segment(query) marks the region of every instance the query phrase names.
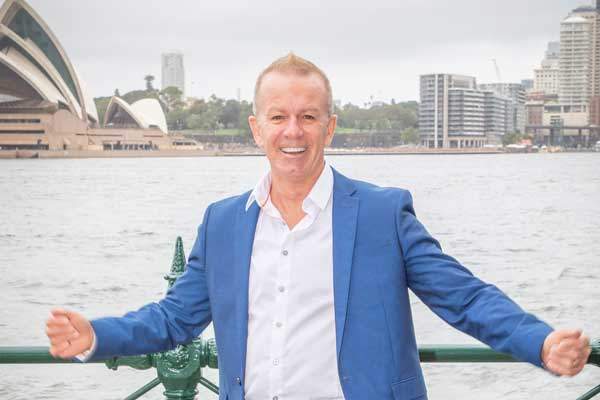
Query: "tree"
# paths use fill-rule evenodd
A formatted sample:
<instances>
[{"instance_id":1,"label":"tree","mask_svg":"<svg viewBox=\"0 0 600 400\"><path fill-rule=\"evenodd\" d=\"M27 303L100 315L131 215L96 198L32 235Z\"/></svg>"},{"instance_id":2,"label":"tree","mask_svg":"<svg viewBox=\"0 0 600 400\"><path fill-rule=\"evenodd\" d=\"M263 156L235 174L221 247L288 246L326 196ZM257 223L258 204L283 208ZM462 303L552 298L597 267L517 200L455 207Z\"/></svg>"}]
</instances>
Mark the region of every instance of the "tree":
<instances>
[{"instance_id":1,"label":"tree","mask_svg":"<svg viewBox=\"0 0 600 400\"><path fill-rule=\"evenodd\" d=\"M173 86L171 86L164 89L159 93L159 97L166 107L166 111L169 112L174 111L172 110L183 108L184 104L182 99L183 95L180 89Z\"/></svg>"},{"instance_id":2,"label":"tree","mask_svg":"<svg viewBox=\"0 0 600 400\"><path fill-rule=\"evenodd\" d=\"M116 88L114 92L114 96L119 97L120 97L120 93L118 88Z\"/></svg>"},{"instance_id":3,"label":"tree","mask_svg":"<svg viewBox=\"0 0 600 400\"><path fill-rule=\"evenodd\" d=\"M177 109L167 113L166 117L169 130L182 130L187 128L187 119L188 115L187 111L181 109Z\"/></svg>"},{"instance_id":4,"label":"tree","mask_svg":"<svg viewBox=\"0 0 600 400\"><path fill-rule=\"evenodd\" d=\"M503 134L502 141L503 145L506 146L510 144L515 144L519 142L523 139L523 137L520 133L516 132L511 132L513 133L508 133L504 135Z\"/></svg>"},{"instance_id":5,"label":"tree","mask_svg":"<svg viewBox=\"0 0 600 400\"><path fill-rule=\"evenodd\" d=\"M223 124L226 128L237 128L239 123L239 115L241 110L240 103L236 100L231 99L226 101L224 107L223 107L219 116L219 119Z\"/></svg>"},{"instance_id":6,"label":"tree","mask_svg":"<svg viewBox=\"0 0 600 400\"><path fill-rule=\"evenodd\" d=\"M148 92L144 90L134 90L129 92L128 92L122 96L121 96L127 103L132 104L137 101L142 99L149 98L157 98L158 100L158 96L156 92Z\"/></svg>"},{"instance_id":7,"label":"tree","mask_svg":"<svg viewBox=\"0 0 600 400\"><path fill-rule=\"evenodd\" d=\"M155 79L156 78L152 75L147 75L143 78L146 82L146 90L150 92L155 90L153 86L153 82Z\"/></svg>"},{"instance_id":8,"label":"tree","mask_svg":"<svg viewBox=\"0 0 600 400\"><path fill-rule=\"evenodd\" d=\"M401 139L403 143L408 144L408 143L413 144L418 144L420 140L419 134L417 130L412 127L410 127L401 132Z\"/></svg>"}]
</instances>

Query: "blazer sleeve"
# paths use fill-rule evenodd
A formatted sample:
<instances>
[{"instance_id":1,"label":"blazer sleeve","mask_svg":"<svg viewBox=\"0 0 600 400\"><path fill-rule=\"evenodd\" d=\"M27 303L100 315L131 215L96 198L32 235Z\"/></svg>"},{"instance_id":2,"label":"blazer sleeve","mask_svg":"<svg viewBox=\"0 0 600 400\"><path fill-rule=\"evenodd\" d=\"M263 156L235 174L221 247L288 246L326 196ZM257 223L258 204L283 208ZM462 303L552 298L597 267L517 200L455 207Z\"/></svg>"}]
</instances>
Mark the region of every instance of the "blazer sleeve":
<instances>
[{"instance_id":1,"label":"blazer sleeve","mask_svg":"<svg viewBox=\"0 0 600 400\"><path fill-rule=\"evenodd\" d=\"M169 350L180 344L188 343L197 337L208 326L212 319L206 277L205 259L206 249L206 235L211 206L205 212L203 221L199 228L197 237L187 263L185 272L180 276L164 298L157 303L152 303L118 318L112 317L96 319L91 321L97 341L97 347L90 359L95 360L118 356L144 354Z\"/></svg>"},{"instance_id":2,"label":"blazer sleeve","mask_svg":"<svg viewBox=\"0 0 600 400\"><path fill-rule=\"evenodd\" d=\"M497 351L508 353L521 360L541 367L541 349L546 336L552 331L551 327L534 316L525 312L513 301L494 285L488 284L477 278L456 260L443 252L438 242L426 230L416 217L410 193L403 190L397 211L396 220L397 232L403 255L406 270L408 286L432 311L454 327L482 341Z\"/></svg>"}]
</instances>

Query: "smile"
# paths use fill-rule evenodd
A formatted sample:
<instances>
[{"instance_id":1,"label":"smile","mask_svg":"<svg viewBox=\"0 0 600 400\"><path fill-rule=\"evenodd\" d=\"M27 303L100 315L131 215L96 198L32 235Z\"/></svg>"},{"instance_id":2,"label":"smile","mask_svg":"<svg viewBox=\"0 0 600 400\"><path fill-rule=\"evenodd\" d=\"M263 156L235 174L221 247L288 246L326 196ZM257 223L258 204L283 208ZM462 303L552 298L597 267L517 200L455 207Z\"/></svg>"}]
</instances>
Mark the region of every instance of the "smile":
<instances>
[{"instance_id":1,"label":"smile","mask_svg":"<svg viewBox=\"0 0 600 400\"><path fill-rule=\"evenodd\" d=\"M280 149L283 152L287 154L299 154L305 152L307 148L305 147L284 147Z\"/></svg>"}]
</instances>

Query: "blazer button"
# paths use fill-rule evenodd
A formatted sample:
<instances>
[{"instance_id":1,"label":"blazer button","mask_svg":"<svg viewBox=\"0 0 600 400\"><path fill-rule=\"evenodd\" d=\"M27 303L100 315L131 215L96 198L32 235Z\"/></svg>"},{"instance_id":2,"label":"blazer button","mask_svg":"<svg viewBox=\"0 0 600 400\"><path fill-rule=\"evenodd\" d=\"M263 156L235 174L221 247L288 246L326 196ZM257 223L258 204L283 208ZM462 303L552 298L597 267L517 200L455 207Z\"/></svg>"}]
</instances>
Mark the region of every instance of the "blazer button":
<instances>
[{"instance_id":1,"label":"blazer button","mask_svg":"<svg viewBox=\"0 0 600 400\"><path fill-rule=\"evenodd\" d=\"M235 382L239 385L241 385L241 379L239 376L235 378Z\"/></svg>"}]
</instances>

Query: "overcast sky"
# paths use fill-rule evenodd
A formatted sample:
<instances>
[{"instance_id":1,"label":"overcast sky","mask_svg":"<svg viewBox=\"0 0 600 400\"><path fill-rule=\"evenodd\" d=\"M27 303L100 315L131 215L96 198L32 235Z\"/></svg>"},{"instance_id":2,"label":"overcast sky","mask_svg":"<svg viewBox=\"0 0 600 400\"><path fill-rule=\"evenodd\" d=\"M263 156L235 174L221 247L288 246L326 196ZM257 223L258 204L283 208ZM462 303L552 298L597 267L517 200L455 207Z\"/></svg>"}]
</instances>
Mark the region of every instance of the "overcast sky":
<instances>
[{"instance_id":1,"label":"overcast sky","mask_svg":"<svg viewBox=\"0 0 600 400\"><path fill-rule=\"evenodd\" d=\"M186 71L186 94L205 98L214 93L219 97L234 98L239 87L242 99L251 99L256 74L274 59L291 51L311 60L324 69L332 81L334 98L362 106L372 96L377 100L418 100L418 76L425 73L444 72L474 75L480 83L497 81L492 59L497 59L503 81L516 81L533 77L533 69L540 63L548 41L559 40L559 22L576 6L590 4L590 0L371 0L358 2L335 0L305 0L301 1L255 0L250 3L239 0L198 1L186 0L28 0L54 31L94 97L111 95L116 87L122 93L144 87L144 76L151 73L160 87L160 56L162 52L177 50L183 52Z\"/></svg>"}]
</instances>

